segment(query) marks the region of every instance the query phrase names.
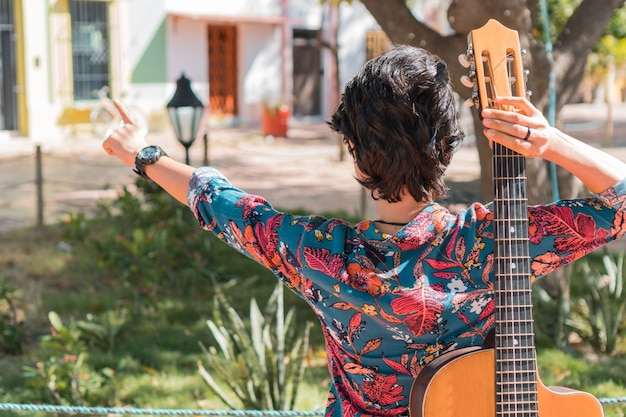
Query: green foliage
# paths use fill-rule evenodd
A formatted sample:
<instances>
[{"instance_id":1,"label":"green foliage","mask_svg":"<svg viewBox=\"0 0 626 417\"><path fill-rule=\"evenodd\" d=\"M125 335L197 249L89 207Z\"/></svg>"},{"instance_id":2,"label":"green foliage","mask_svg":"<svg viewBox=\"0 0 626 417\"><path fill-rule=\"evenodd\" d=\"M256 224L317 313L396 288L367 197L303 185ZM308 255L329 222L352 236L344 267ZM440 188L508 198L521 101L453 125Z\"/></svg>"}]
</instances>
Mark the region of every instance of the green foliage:
<instances>
[{"instance_id":1,"label":"green foliage","mask_svg":"<svg viewBox=\"0 0 626 417\"><path fill-rule=\"evenodd\" d=\"M567 21L580 4L582 0L546 0L547 12L549 17L548 22L552 43L554 43L561 32ZM543 25L543 17L539 12L536 19L538 19L535 23L535 37L543 41L545 37ZM542 11L539 7L538 12Z\"/></svg>"},{"instance_id":2,"label":"green foliage","mask_svg":"<svg viewBox=\"0 0 626 417\"><path fill-rule=\"evenodd\" d=\"M126 187L114 201L103 200L99 204L93 219L87 220L83 214L69 214L65 223L66 238L74 247L83 251L86 258L94 261L93 269L98 277L106 275L134 292L138 301L143 295L153 295L166 286L184 294L194 290L197 279L202 276L201 271L209 270L213 253L212 246L213 240L199 229L190 211L152 183L142 180L137 180L137 192L132 192Z\"/></svg>"},{"instance_id":3,"label":"green foliage","mask_svg":"<svg viewBox=\"0 0 626 417\"><path fill-rule=\"evenodd\" d=\"M565 321L568 316L567 308L569 304L564 299L564 295L560 290L557 294L552 294L538 284L532 286L532 296L534 311L534 325L536 341L536 346L547 347L563 347L565 337L564 333Z\"/></svg>"},{"instance_id":4,"label":"green foliage","mask_svg":"<svg viewBox=\"0 0 626 417\"><path fill-rule=\"evenodd\" d=\"M36 362L35 366L24 366L22 374L28 388L38 391L42 400L51 400L61 405L83 405L87 406L104 405L112 405L114 401L115 371L110 368L105 368L97 372L87 365L87 360L89 356L87 346L83 339L83 334L75 320L71 320L69 325L65 326L57 313L49 312L49 319L52 327L51 334L43 337L40 344L40 348L47 359Z\"/></svg>"},{"instance_id":5,"label":"green foliage","mask_svg":"<svg viewBox=\"0 0 626 417\"><path fill-rule=\"evenodd\" d=\"M309 332L312 325L309 321L298 334L299 325L295 320L295 311L292 307L286 315L284 309L283 295L284 287L279 282L262 313L254 297L250 301L250 323L245 322L226 297L220 290L214 299L214 319L206 321L219 349L202 345L208 366L198 363L200 373L213 393L217 395L226 405L233 409L289 410L294 409L297 394L306 364L306 356L309 349ZM240 404L232 401L236 398Z\"/></svg>"},{"instance_id":6,"label":"green foliage","mask_svg":"<svg viewBox=\"0 0 626 417\"><path fill-rule=\"evenodd\" d=\"M14 302L16 295L16 290L4 280L0 280L0 352L13 355L21 353L23 345L26 340L26 330L23 321L18 319Z\"/></svg>"},{"instance_id":7,"label":"green foliage","mask_svg":"<svg viewBox=\"0 0 626 417\"><path fill-rule=\"evenodd\" d=\"M76 321L76 325L81 332L81 336L87 342L89 346L96 346L106 351L111 352L115 348L117 340L121 333L128 323L128 314L125 309L121 309L115 312L109 310L104 313L104 319L99 318L93 314L88 313L85 320Z\"/></svg>"},{"instance_id":8,"label":"green foliage","mask_svg":"<svg viewBox=\"0 0 626 417\"><path fill-rule=\"evenodd\" d=\"M572 284L572 295L574 300L572 304L572 313L568 324L581 338L593 348L596 353L613 354L626 334L626 292L624 288L626 281L626 271L624 263L624 253L618 253L614 254L605 249L601 254L591 254L574 264L574 268Z\"/></svg>"}]
</instances>

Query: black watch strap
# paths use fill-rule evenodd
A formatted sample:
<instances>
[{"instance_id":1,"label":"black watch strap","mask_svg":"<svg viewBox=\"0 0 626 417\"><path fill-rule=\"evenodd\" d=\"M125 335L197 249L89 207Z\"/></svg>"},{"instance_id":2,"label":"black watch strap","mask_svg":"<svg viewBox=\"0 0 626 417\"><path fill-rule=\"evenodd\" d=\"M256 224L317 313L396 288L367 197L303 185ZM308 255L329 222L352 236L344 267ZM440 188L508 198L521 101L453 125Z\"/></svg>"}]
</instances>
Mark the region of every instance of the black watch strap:
<instances>
[{"instance_id":1,"label":"black watch strap","mask_svg":"<svg viewBox=\"0 0 626 417\"><path fill-rule=\"evenodd\" d=\"M167 156L167 153L160 147L155 145L151 145L144 148L139 151L135 159L135 169L132 170L141 177L147 179L149 179L145 171L145 166L151 165L155 163L163 156Z\"/></svg>"}]
</instances>

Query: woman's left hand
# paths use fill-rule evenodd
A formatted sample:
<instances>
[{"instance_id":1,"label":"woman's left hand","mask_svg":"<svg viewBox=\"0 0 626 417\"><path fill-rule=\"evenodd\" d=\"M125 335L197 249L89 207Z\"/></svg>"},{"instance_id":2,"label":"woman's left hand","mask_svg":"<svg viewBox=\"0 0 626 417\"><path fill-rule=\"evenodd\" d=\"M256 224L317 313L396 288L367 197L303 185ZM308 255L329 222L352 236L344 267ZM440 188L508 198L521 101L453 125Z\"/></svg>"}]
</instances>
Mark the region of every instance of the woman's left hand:
<instances>
[{"instance_id":1,"label":"woman's left hand","mask_svg":"<svg viewBox=\"0 0 626 417\"><path fill-rule=\"evenodd\" d=\"M485 128L484 133L488 140L496 142L526 157L542 157L549 149L553 135L552 128L541 112L524 97L497 97L494 102L501 107L515 110L504 110L492 108L483 110L482 115Z\"/></svg>"}]
</instances>

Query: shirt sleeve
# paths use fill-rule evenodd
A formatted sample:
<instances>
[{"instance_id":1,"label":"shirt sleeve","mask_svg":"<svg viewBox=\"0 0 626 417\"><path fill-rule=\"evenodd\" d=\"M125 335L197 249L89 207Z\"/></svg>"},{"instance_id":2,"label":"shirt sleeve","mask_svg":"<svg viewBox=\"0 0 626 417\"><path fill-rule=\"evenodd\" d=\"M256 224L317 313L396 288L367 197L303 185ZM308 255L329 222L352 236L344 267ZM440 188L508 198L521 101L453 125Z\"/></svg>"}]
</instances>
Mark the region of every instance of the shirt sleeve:
<instances>
[{"instance_id":1,"label":"shirt sleeve","mask_svg":"<svg viewBox=\"0 0 626 417\"><path fill-rule=\"evenodd\" d=\"M304 263L310 262L311 247L323 245L329 252L342 253L344 239L340 237L349 226L346 222L336 219L327 219L322 216L295 216L275 210L263 197L247 193L235 187L217 169L206 167L195 170L190 181L187 201L201 227L212 232L225 243L269 269L301 296L307 279L302 272Z\"/></svg>"},{"instance_id":2,"label":"shirt sleeve","mask_svg":"<svg viewBox=\"0 0 626 417\"><path fill-rule=\"evenodd\" d=\"M529 206L529 232L531 265L533 276L538 277L543 276L578 259L594 250L607 244L623 236L626 231L625 207L624 202L626 198L626 179L596 196L584 199L562 200L546 206Z\"/></svg>"}]
</instances>

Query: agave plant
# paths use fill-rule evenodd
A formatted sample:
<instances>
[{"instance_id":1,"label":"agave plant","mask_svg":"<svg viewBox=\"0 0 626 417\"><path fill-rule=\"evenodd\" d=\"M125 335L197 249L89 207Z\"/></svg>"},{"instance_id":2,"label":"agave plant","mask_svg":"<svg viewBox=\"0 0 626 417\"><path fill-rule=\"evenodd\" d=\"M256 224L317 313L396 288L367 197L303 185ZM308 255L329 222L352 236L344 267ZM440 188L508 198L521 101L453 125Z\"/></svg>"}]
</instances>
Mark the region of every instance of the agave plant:
<instances>
[{"instance_id":1,"label":"agave plant","mask_svg":"<svg viewBox=\"0 0 626 417\"><path fill-rule=\"evenodd\" d=\"M300 384L307 364L306 360L309 347L309 334L312 323L308 322L302 327L295 320L295 310L293 306L286 314L284 309L283 286L280 282L274 290L263 312L253 297L250 302L250 316L248 322L242 318L222 291L219 289L214 299L214 317L206 322L217 345L208 347L200 343L205 355L206 366L199 360L198 365L200 374L214 394L231 409L282 410L293 410Z\"/></svg>"},{"instance_id":2,"label":"agave plant","mask_svg":"<svg viewBox=\"0 0 626 417\"><path fill-rule=\"evenodd\" d=\"M626 335L626 292L624 288L626 281L626 269L624 263L625 253L611 253L606 249L598 259L596 254L592 254L575 263L575 277L573 277L572 288L578 287L580 293L575 295L577 299L572 306L572 318L568 323L574 331L585 341L590 344L597 353L610 354L614 353L618 347L620 340Z\"/></svg>"}]
</instances>

